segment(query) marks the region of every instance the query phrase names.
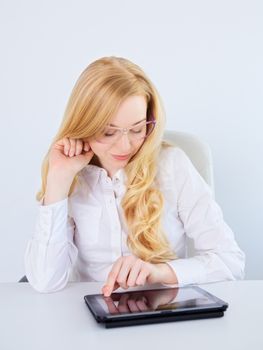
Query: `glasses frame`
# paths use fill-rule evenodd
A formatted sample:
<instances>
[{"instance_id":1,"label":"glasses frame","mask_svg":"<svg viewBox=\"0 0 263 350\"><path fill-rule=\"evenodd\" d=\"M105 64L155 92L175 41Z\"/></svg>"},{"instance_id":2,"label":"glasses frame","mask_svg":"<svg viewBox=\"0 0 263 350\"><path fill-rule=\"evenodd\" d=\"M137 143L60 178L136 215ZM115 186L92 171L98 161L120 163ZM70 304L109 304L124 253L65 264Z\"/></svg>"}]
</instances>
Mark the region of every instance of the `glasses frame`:
<instances>
[{"instance_id":1,"label":"glasses frame","mask_svg":"<svg viewBox=\"0 0 263 350\"><path fill-rule=\"evenodd\" d=\"M136 125L132 126L128 128L124 128L118 127L109 126L110 129L118 130L122 132L121 133L119 137L114 141L108 143L100 141L98 136L98 139L97 137L95 138L97 142L105 144L113 144L117 142L123 135L127 135L129 138L129 133L131 129L138 127L141 123L145 122L146 128L148 124L153 124L153 127L151 131L145 136L141 138L142 140L148 138L148 137L152 132L154 129L156 124L156 120L151 120L147 121L142 121ZM129 139L130 141L130 138Z\"/></svg>"}]
</instances>

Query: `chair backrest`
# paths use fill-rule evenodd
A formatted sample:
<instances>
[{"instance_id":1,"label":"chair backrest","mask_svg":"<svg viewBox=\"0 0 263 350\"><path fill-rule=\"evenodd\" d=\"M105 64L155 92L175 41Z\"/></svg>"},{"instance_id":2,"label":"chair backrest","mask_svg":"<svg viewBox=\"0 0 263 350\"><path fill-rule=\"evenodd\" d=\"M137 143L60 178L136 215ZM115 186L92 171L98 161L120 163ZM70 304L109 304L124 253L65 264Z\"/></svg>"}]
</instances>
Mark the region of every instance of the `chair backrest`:
<instances>
[{"instance_id":1,"label":"chair backrest","mask_svg":"<svg viewBox=\"0 0 263 350\"><path fill-rule=\"evenodd\" d=\"M201 140L196 136L188 133L175 131L167 130L164 135L164 140L169 142L180 148L184 151L191 161L197 170L211 188L212 194L214 197L214 185L213 166L212 155L211 150L208 144ZM193 257L195 254L194 241L190 238L186 236L186 253L188 257Z\"/></svg>"},{"instance_id":2,"label":"chair backrest","mask_svg":"<svg viewBox=\"0 0 263 350\"><path fill-rule=\"evenodd\" d=\"M192 162L194 166L210 187L214 196L214 185L213 164L212 155L210 147L207 143L201 140L196 136L192 134L183 132L176 131L166 130L164 134L164 140L168 141L173 144L177 146L183 150Z\"/></svg>"}]
</instances>

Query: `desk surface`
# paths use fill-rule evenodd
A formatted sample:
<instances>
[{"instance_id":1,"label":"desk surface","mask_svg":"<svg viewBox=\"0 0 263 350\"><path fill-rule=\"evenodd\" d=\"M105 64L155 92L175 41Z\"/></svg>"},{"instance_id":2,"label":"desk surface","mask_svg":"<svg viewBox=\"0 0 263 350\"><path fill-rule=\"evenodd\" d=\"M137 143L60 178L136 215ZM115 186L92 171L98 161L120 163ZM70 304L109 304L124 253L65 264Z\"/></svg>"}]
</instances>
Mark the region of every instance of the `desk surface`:
<instances>
[{"instance_id":1,"label":"desk surface","mask_svg":"<svg viewBox=\"0 0 263 350\"><path fill-rule=\"evenodd\" d=\"M42 294L34 291L28 283L0 283L0 333L0 349L6 350L13 349L25 350L60 349L65 350L69 349L86 350L92 349L117 350L142 349L148 346L150 350L159 349L179 348L183 350L194 349L210 350L225 349L237 350L248 349L259 350L263 349L263 281L238 281L236 282L223 282L212 284L200 285L203 288L229 303L229 307L223 318L176 322L109 329L105 329L102 325L97 323L86 306L83 297L87 294L99 293L102 283L69 283L65 289L59 292L47 294Z\"/></svg>"}]
</instances>

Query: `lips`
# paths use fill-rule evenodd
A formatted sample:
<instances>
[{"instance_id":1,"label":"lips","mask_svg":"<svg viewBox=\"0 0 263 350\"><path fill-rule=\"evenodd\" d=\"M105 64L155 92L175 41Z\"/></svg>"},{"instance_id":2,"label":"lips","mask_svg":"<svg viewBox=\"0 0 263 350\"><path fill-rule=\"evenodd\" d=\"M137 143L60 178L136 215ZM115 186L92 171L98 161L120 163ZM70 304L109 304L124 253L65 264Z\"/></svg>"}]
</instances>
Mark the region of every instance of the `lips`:
<instances>
[{"instance_id":1,"label":"lips","mask_svg":"<svg viewBox=\"0 0 263 350\"><path fill-rule=\"evenodd\" d=\"M127 160L130 156L130 154L126 155L112 155L115 159L120 160Z\"/></svg>"}]
</instances>

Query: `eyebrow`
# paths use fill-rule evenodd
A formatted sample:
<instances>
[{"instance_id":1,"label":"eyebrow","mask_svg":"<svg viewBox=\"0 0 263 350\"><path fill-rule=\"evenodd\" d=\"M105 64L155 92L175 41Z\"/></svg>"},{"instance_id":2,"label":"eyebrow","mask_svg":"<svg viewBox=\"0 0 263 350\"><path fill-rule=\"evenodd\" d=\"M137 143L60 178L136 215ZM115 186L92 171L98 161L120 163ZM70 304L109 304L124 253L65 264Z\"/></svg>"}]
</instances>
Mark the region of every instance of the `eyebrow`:
<instances>
[{"instance_id":1,"label":"eyebrow","mask_svg":"<svg viewBox=\"0 0 263 350\"><path fill-rule=\"evenodd\" d=\"M147 119L145 118L131 125L134 126L140 123L145 120ZM109 124L108 126L117 127L119 127L113 124Z\"/></svg>"}]
</instances>

